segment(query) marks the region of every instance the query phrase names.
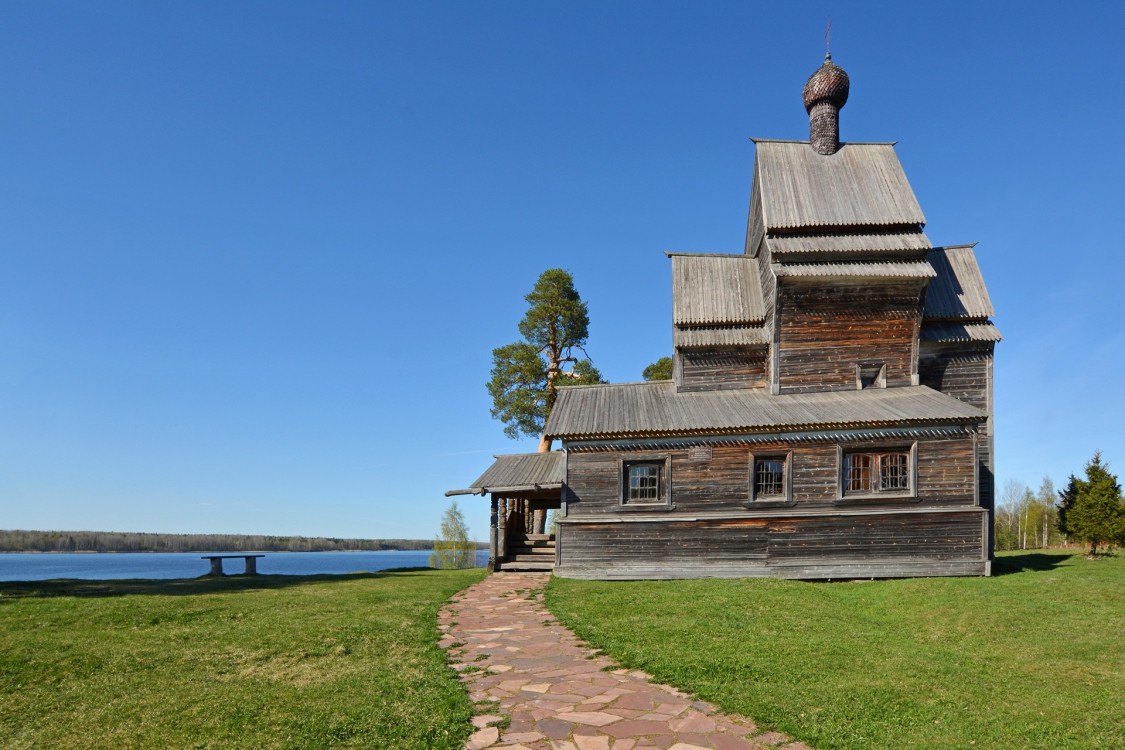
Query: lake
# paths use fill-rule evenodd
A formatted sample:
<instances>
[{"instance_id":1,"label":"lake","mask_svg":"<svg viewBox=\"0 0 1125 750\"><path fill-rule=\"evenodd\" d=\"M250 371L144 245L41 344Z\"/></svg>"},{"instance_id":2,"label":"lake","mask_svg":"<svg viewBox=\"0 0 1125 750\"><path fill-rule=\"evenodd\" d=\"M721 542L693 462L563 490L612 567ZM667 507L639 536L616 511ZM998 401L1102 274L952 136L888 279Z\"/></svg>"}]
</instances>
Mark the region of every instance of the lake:
<instances>
[{"instance_id":1,"label":"lake","mask_svg":"<svg viewBox=\"0 0 1125 750\"><path fill-rule=\"evenodd\" d=\"M0 553L0 581L24 581L66 578L99 580L140 578L145 579L192 578L207 574L210 564L197 553ZM257 562L259 574L268 575L279 574L288 575L339 574L355 572L367 572L406 567L428 567L430 550L402 551L388 551L292 552L266 552ZM241 559L224 560L224 572L241 573L244 566ZM478 550L477 563L482 567L487 563L488 550Z\"/></svg>"}]
</instances>

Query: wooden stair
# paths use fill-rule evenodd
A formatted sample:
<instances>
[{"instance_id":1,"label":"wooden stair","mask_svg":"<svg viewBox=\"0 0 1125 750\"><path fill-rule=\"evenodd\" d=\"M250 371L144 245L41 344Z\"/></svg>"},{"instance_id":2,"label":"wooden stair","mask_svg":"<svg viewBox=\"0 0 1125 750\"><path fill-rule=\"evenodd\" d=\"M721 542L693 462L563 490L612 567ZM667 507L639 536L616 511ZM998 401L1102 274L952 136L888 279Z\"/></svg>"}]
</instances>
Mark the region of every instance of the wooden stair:
<instances>
[{"instance_id":1,"label":"wooden stair","mask_svg":"<svg viewBox=\"0 0 1125 750\"><path fill-rule=\"evenodd\" d=\"M519 572L538 571L552 571L555 563L555 539L549 534L528 534L525 539L513 540L513 544L508 548L507 553L496 565L496 570L501 571Z\"/></svg>"}]
</instances>

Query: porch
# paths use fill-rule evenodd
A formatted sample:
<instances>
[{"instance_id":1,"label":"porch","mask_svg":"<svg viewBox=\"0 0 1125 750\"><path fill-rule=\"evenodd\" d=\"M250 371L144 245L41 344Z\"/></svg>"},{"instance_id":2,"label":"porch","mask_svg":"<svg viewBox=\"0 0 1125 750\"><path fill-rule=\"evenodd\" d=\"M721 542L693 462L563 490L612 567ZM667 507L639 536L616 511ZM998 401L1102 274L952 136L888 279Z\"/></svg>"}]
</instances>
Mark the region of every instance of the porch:
<instances>
[{"instance_id":1,"label":"porch","mask_svg":"<svg viewBox=\"0 0 1125 750\"><path fill-rule=\"evenodd\" d=\"M490 495L490 530L488 567L490 571L553 571L557 561L556 538L545 527L549 511L561 509L564 457L561 452L494 456L495 461L468 489L446 491L446 496L463 495Z\"/></svg>"}]
</instances>

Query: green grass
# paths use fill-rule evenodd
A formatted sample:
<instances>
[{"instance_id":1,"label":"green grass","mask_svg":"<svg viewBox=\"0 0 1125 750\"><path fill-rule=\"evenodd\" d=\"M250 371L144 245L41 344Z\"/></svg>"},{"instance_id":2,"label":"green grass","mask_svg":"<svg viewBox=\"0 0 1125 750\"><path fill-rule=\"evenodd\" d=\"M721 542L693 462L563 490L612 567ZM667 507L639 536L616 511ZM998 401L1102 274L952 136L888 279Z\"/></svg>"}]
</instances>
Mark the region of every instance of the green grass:
<instances>
[{"instance_id":1,"label":"green grass","mask_svg":"<svg viewBox=\"0 0 1125 750\"><path fill-rule=\"evenodd\" d=\"M480 571L400 571L342 576L270 576L158 581L0 583L0 746L6 750L26 748L426 748L460 748L470 732L471 703L437 646L436 612L448 596L483 577Z\"/></svg>"},{"instance_id":2,"label":"green grass","mask_svg":"<svg viewBox=\"0 0 1125 750\"><path fill-rule=\"evenodd\" d=\"M758 722L762 727L781 730L821 750L929 748L1125 748L1125 556L1092 560L1060 552L1010 553L997 560L993 578L946 578L828 583L760 579L651 582L595 582L554 579L548 587L546 604L565 624L616 660Z\"/></svg>"}]
</instances>

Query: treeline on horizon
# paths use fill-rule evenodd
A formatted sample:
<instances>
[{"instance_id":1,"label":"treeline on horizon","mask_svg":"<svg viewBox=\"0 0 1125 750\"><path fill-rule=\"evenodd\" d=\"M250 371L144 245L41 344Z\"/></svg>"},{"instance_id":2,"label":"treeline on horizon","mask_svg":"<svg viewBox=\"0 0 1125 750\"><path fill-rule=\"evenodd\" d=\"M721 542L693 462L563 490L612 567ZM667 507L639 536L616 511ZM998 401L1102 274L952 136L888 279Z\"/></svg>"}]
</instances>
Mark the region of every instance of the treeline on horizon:
<instances>
[{"instance_id":1,"label":"treeline on horizon","mask_svg":"<svg viewBox=\"0 0 1125 750\"><path fill-rule=\"evenodd\" d=\"M386 539L346 539L323 537L219 534L174 534L131 532L62 531L0 530L0 552L215 552L272 551L301 552L343 551L430 550L434 547L434 540Z\"/></svg>"}]
</instances>

